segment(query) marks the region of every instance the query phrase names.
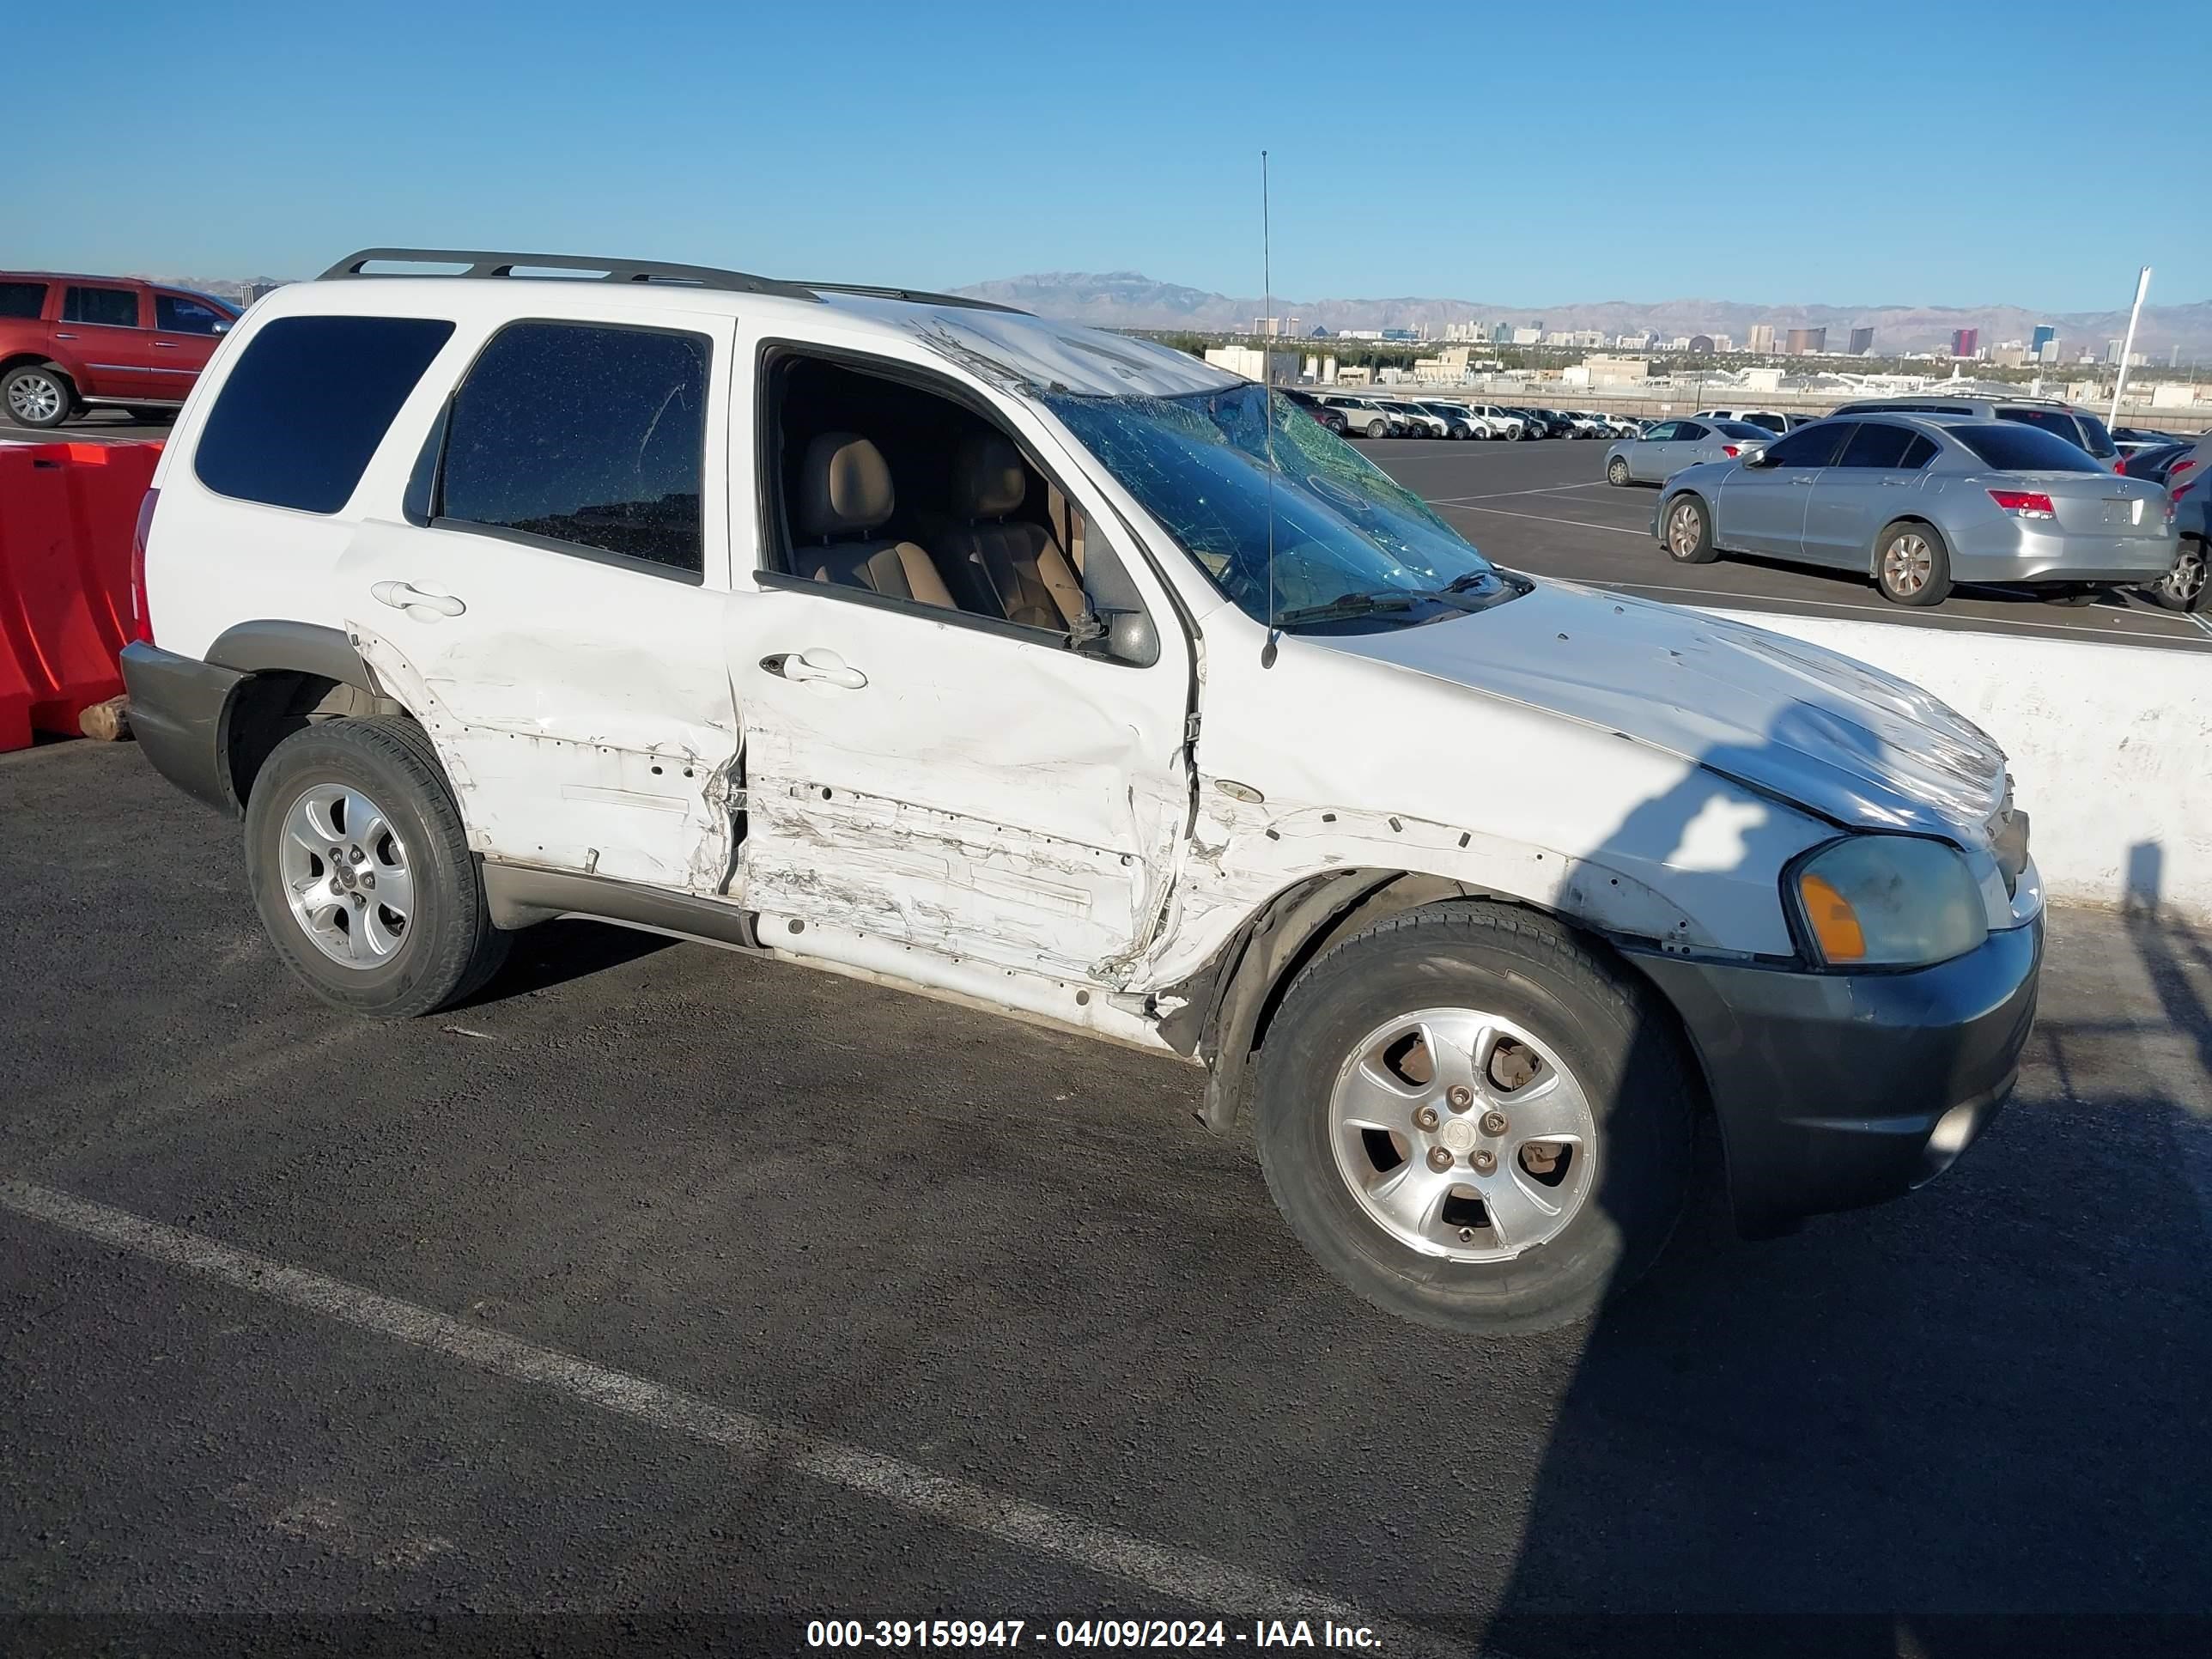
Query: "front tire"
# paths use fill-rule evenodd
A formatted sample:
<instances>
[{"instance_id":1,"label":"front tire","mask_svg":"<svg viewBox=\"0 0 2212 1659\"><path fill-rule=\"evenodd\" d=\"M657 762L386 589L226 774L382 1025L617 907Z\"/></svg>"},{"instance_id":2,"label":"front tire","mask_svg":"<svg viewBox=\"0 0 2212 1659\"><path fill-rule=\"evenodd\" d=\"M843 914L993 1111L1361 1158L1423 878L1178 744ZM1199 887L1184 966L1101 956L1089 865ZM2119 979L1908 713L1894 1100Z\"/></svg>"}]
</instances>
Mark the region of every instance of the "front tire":
<instances>
[{"instance_id":1,"label":"front tire","mask_svg":"<svg viewBox=\"0 0 2212 1659\"><path fill-rule=\"evenodd\" d=\"M1674 498L1666 507L1664 544L1669 556L1678 563L1706 564L1715 561L1718 552L1713 543L1711 519L1706 505L1696 495L1686 493Z\"/></svg>"},{"instance_id":2,"label":"front tire","mask_svg":"<svg viewBox=\"0 0 2212 1659\"><path fill-rule=\"evenodd\" d=\"M1583 1319L1655 1261L1681 1213L1690 1186L1695 1089L1669 1018L1632 975L1551 918L1503 906L1462 902L1431 906L1383 921L1337 946L1301 974L1273 1021L1260 1060L1259 1152L1270 1189L1291 1230L1323 1267L1363 1299L1400 1316L1454 1331L1490 1333L1548 1329Z\"/></svg>"},{"instance_id":3,"label":"front tire","mask_svg":"<svg viewBox=\"0 0 2212 1659\"><path fill-rule=\"evenodd\" d=\"M76 390L65 373L50 364L35 363L20 366L0 380L0 406L18 426L45 431L60 427L75 410Z\"/></svg>"},{"instance_id":4,"label":"front tire","mask_svg":"<svg viewBox=\"0 0 2212 1659\"><path fill-rule=\"evenodd\" d=\"M1370 422L1364 428L1364 435L1372 440L1380 439L1387 435L1387 423L1377 420Z\"/></svg>"},{"instance_id":5,"label":"front tire","mask_svg":"<svg viewBox=\"0 0 2212 1659\"><path fill-rule=\"evenodd\" d=\"M275 748L253 781L245 819L246 864L257 908L276 951L319 998L338 1007L370 1017L398 1018L426 1014L478 988L507 956L509 935L493 927L458 805L425 732L410 720L380 717L323 721L291 734Z\"/></svg>"},{"instance_id":6,"label":"front tire","mask_svg":"<svg viewBox=\"0 0 2212 1659\"><path fill-rule=\"evenodd\" d=\"M1626 487L1631 483L1631 471L1624 457L1615 456L1609 461L1607 471L1607 483L1615 487Z\"/></svg>"},{"instance_id":7,"label":"front tire","mask_svg":"<svg viewBox=\"0 0 2212 1659\"><path fill-rule=\"evenodd\" d=\"M1876 545L1875 562L1876 582L1884 597L1904 606L1931 607L1943 603L1953 586L1947 546L1935 526L1917 520L1890 526Z\"/></svg>"}]
</instances>

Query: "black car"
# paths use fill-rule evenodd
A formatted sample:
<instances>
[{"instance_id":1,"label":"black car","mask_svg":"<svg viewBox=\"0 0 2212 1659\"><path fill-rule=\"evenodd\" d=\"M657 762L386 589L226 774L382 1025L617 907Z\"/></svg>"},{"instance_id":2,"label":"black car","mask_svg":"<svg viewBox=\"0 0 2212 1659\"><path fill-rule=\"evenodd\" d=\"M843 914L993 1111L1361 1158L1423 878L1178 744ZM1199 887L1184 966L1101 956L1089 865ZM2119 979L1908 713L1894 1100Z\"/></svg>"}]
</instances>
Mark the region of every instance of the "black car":
<instances>
[{"instance_id":1,"label":"black car","mask_svg":"<svg viewBox=\"0 0 2212 1659\"><path fill-rule=\"evenodd\" d=\"M2154 429L2115 427L2111 428L2111 435L2120 455L2130 462L2126 470L2129 476L2138 476L2132 465L2133 458L2142 451L2179 444L2185 448L2194 442L2194 439L2184 439L2180 435Z\"/></svg>"},{"instance_id":2,"label":"black car","mask_svg":"<svg viewBox=\"0 0 2212 1659\"><path fill-rule=\"evenodd\" d=\"M2175 441L2142 447L2130 453L2124 452L2119 470L2127 477L2163 484L2174 462L2189 454L2194 447L2193 441ZM2122 442L2119 431L2114 430L2115 442Z\"/></svg>"}]
</instances>

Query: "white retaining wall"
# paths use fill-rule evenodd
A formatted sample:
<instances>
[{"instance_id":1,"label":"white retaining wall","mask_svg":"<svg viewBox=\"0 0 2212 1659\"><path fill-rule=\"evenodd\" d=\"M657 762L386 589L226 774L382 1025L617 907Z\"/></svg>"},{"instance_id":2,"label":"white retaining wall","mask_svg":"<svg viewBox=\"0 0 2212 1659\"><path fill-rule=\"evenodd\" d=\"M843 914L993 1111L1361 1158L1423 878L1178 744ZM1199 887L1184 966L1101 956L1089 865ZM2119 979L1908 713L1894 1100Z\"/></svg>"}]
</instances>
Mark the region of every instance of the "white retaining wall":
<instances>
[{"instance_id":1,"label":"white retaining wall","mask_svg":"<svg viewBox=\"0 0 2212 1659\"><path fill-rule=\"evenodd\" d=\"M2019 805L2032 817L2031 847L2051 898L2060 902L2159 908L2199 923L2212 924L2212 653L1883 623L1717 610L1712 613L1829 647L1919 684L1980 725L2007 751Z\"/></svg>"}]
</instances>

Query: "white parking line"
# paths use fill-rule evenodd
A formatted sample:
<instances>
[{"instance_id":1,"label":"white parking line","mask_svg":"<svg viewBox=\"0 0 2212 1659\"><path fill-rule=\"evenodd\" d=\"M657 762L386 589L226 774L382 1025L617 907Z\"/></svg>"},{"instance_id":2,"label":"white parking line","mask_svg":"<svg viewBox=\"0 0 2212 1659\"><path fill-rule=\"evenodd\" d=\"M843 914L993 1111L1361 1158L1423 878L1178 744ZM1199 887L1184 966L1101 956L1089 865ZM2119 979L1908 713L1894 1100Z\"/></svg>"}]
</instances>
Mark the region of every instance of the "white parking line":
<instances>
[{"instance_id":1,"label":"white parking line","mask_svg":"<svg viewBox=\"0 0 2212 1659\"><path fill-rule=\"evenodd\" d=\"M1438 501L1430 503L1436 506L1453 505L1455 510L1477 512L1517 518L1575 527L1601 530L1613 533L1631 535L1657 544L1650 530L1627 528L1566 519L1460 503Z\"/></svg>"},{"instance_id":2,"label":"white parking line","mask_svg":"<svg viewBox=\"0 0 2212 1659\"><path fill-rule=\"evenodd\" d=\"M1453 498L1432 498L1428 503L1432 506L1461 505L1500 498L1597 488L1603 484L1602 479L1578 483L1521 489Z\"/></svg>"},{"instance_id":3,"label":"white parking line","mask_svg":"<svg viewBox=\"0 0 2212 1659\"><path fill-rule=\"evenodd\" d=\"M329 1277L235 1249L204 1236L21 1180L0 1180L0 1208L69 1231L149 1261L174 1267L477 1367L484 1371L730 1451L746 1462L799 1471L828 1485L1089 1571L1124 1579L1182 1607L1224 1617L1306 1618L1370 1627L1387 1651L1469 1656L1468 1644L1429 1630L1373 1617L1351 1604L1273 1577L1139 1537L895 1458L770 1423L689 1394Z\"/></svg>"}]
</instances>

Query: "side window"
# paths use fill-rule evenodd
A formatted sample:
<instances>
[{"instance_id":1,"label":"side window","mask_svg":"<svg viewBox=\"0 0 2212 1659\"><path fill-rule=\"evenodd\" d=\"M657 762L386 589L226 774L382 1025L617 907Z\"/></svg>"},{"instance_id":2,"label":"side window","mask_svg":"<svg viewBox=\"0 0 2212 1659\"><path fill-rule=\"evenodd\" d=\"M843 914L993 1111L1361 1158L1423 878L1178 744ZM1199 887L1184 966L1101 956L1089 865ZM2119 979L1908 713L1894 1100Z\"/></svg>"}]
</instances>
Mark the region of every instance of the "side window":
<instances>
[{"instance_id":1,"label":"side window","mask_svg":"<svg viewBox=\"0 0 2212 1659\"><path fill-rule=\"evenodd\" d=\"M27 319L39 318L44 307L47 288L46 283L21 282L0 282L0 319Z\"/></svg>"},{"instance_id":2,"label":"side window","mask_svg":"<svg viewBox=\"0 0 2212 1659\"><path fill-rule=\"evenodd\" d=\"M1851 428L1849 422L1805 427L1766 447L1766 453L1774 463L1782 466L1823 466L1830 464L1839 442Z\"/></svg>"},{"instance_id":3,"label":"side window","mask_svg":"<svg viewBox=\"0 0 2212 1659\"><path fill-rule=\"evenodd\" d=\"M226 329L232 319L210 304L182 295L158 293L155 296L156 328L161 331L212 336Z\"/></svg>"},{"instance_id":4,"label":"side window","mask_svg":"<svg viewBox=\"0 0 2212 1659\"><path fill-rule=\"evenodd\" d=\"M1786 430L1787 422L1781 415L1762 412L1751 414L1741 417L1748 423L1759 426L1779 435Z\"/></svg>"},{"instance_id":5,"label":"side window","mask_svg":"<svg viewBox=\"0 0 2212 1659\"><path fill-rule=\"evenodd\" d=\"M449 411L437 511L441 522L477 526L634 560L697 580L703 570L702 517L706 406L712 342L703 335L626 326L531 320L505 326L483 349L455 395Z\"/></svg>"},{"instance_id":6,"label":"side window","mask_svg":"<svg viewBox=\"0 0 2212 1659\"><path fill-rule=\"evenodd\" d=\"M398 410L454 330L453 322L428 318L325 316L278 319L258 329L223 382L194 451L194 472L207 488L227 496L319 514L336 514L349 498Z\"/></svg>"},{"instance_id":7,"label":"side window","mask_svg":"<svg viewBox=\"0 0 2212 1659\"><path fill-rule=\"evenodd\" d=\"M1838 465L1848 468L1894 469L1904 465L1904 455L1916 435L1907 428L1890 424L1870 422L1857 425L1844 447Z\"/></svg>"},{"instance_id":8,"label":"side window","mask_svg":"<svg viewBox=\"0 0 2212 1659\"><path fill-rule=\"evenodd\" d=\"M2013 407L1999 409L1996 412L1999 419L2036 427L2078 447L2081 447L2081 431L2072 416L2061 411L2044 409Z\"/></svg>"},{"instance_id":9,"label":"side window","mask_svg":"<svg viewBox=\"0 0 2212 1659\"><path fill-rule=\"evenodd\" d=\"M1902 457L1897 464L1901 469L1916 470L1924 467L1938 453L1938 446L1925 435L1915 434L1911 437Z\"/></svg>"},{"instance_id":10,"label":"side window","mask_svg":"<svg viewBox=\"0 0 2212 1659\"><path fill-rule=\"evenodd\" d=\"M988 414L886 367L883 373L793 352L773 359L763 377L764 460L778 491L765 538L769 564L785 576L1023 629L1057 648L1079 647L1132 663L1141 659L1116 632L1115 617L1134 613L1143 632L1142 607L1106 534Z\"/></svg>"},{"instance_id":11,"label":"side window","mask_svg":"<svg viewBox=\"0 0 2212 1659\"><path fill-rule=\"evenodd\" d=\"M1662 422L1654 426L1644 434L1644 441L1652 442L1674 441L1682 423L1678 422Z\"/></svg>"},{"instance_id":12,"label":"side window","mask_svg":"<svg viewBox=\"0 0 2212 1659\"><path fill-rule=\"evenodd\" d=\"M135 327L138 325L138 294L131 289L72 286L66 290L63 319L68 322L105 326Z\"/></svg>"},{"instance_id":13,"label":"side window","mask_svg":"<svg viewBox=\"0 0 2212 1659\"><path fill-rule=\"evenodd\" d=\"M1679 422L1672 440L1675 441L1695 441L1711 435L1707 428L1695 422Z\"/></svg>"}]
</instances>

